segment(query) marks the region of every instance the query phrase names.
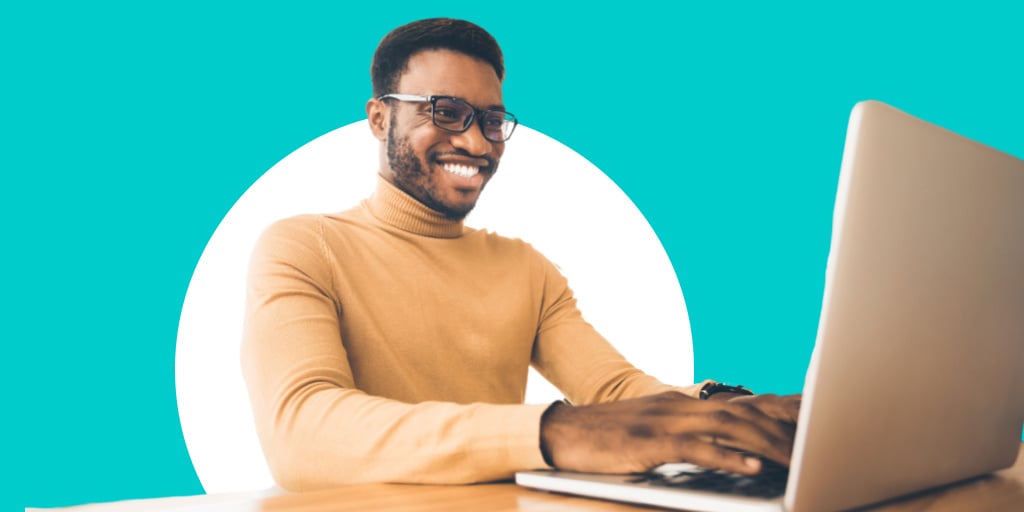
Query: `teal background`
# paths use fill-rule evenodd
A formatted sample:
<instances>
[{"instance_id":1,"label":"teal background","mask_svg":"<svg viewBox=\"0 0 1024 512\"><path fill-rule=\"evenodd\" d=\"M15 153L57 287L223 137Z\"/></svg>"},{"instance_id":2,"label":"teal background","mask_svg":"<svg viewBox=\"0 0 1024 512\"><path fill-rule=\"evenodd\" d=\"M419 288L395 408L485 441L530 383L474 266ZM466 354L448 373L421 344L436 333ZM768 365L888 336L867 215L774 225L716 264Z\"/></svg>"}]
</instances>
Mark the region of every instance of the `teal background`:
<instances>
[{"instance_id":1,"label":"teal background","mask_svg":"<svg viewBox=\"0 0 1024 512\"><path fill-rule=\"evenodd\" d=\"M447 2L444 9L402 2L356 7L332 3L279 6L260 3L211 6L190 2L140 4L6 3L0 10L1 203L3 223L3 411L3 510L203 492L188 458L177 419L173 367L178 314L193 269L218 221L253 181L288 153L327 131L363 118L370 58L378 39L397 24L434 15L466 17L492 31L507 52L506 102L525 124L569 145L611 176L645 213L671 255L687 301L694 341L697 377L744 383L762 392L799 392L815 335L843 137L849 110L858 99L878 99L1024 158L1022 5L862 2L705 3L663 7L634 2L614 10L559 6L556 2L492 4Z\"/></svg>"}]
</instances>

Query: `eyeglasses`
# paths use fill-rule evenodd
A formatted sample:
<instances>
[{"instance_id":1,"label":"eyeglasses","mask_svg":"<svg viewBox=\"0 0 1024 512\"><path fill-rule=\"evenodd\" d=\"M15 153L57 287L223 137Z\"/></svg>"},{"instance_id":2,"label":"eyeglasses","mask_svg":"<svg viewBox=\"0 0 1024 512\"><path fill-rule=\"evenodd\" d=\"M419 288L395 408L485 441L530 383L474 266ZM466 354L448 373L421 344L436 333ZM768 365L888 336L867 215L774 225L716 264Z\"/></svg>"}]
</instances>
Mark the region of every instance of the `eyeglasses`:
<instances>
[{"instance_id":1,"label":"eyeglasses","mask_svg":"<svg viewBox=\"0 0 1024 512\"><path fill-rule=\"evenodd\" d=\"M431 103L432 121L434 125L444 130L455 133L465 132L472 124L474 119L480 119L480 124L483 135L488 141L500 143L509 140L518 122L513 114L499 110L478 109L462 99L450 96L428 96L404 94L385 94L376 99L380 100L391 99L408 102Z\"/></svg>"}]
</instances>

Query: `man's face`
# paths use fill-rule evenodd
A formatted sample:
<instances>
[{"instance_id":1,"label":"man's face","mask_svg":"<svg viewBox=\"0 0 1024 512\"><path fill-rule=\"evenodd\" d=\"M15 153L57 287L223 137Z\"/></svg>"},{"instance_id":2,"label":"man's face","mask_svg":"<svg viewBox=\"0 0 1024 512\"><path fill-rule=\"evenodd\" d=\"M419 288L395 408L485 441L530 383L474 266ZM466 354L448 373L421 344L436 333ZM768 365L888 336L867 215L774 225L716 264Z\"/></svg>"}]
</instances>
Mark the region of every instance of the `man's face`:
<instances>
[{"instance_id":1,"label":"man's face","mask_svg":"<svg viewBox=\"0 0 1024 512\"><path fill-rule=\"evenodd\" d=\"M382 173L385 178L427 206L452 219L462 219L473 209L483 188L494 174L504 149L504 143L491 142L484 138L477 118L464 133L451 133L435 126L432 121L430 104L384 100L390 110L387 116L386 158L382 162ZM480 109L503 109L501 84L492 66L484 61L450 50L429 50L415 54L409 59L407 69L400 79L394 93L421 95L443 95L459 97Z\"/></svg>"}]
</instances>

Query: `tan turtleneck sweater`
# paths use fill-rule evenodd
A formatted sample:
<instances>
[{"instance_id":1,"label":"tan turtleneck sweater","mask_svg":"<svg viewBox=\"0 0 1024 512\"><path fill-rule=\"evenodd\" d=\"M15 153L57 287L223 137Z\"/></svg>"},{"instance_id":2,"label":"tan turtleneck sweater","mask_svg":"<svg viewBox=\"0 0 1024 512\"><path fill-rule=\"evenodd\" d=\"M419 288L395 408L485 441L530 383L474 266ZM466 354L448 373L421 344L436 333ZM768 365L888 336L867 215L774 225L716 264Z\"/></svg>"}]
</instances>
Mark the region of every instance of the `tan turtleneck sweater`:
<instances>
[{"instance_id":1,"label":"tan turtleneck sweater","mask_svg":"<svg viewBox=\"0 0 1024 512\"><path fill-rule=\"evenodd\" d=\"M576 404L589 404L651 394L672 388L633 368L582 318L567 282L554 266L528 244L450 221L380 178L376 193L353 209L339 214L301 216L274 223L260 238L251 261L241 359L258 432L270 469L279 485L293 491L364 482L467 483L509 478L516 471L547 467L539 450L539 419L548 404L523 405L528 368L531 364ZM695 394L696 386L683 390Z\"/></svg>"}]
</instances>

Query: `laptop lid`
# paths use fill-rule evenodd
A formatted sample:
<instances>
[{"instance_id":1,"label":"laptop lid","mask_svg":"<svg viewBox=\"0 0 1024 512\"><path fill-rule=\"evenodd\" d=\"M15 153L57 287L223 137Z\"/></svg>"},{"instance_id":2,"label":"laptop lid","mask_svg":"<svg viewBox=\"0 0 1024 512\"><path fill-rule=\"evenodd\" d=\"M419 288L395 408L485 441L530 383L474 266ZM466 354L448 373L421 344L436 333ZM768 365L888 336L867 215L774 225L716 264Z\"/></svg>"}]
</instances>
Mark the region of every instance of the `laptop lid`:
<instances>
[{"instance_id":1,"label":"laptop lid","mask_svg":"<svg viewBox=\"0 0 1024 512\"><path fill-rule=\"evenodd\" d=\"M849 123L833 220L833 233L817 341L806 381L790 474L783 502L786 510L797 512L849 509L979 475L1012 465L1018 451L1024 414L1024 299L1024 161L962 137L877 101L856 104ZM636 484L636 477L553 472L524 472L517 475L517 483L562 492L692 510L779 510L783 503L660 488Z\"/></svg>"},{"instance_id":2,"label":"laptop lid","mask_svg":"<svg viewBox=\"0 0 1024 512\"><path fill-rule=\"evenodd\" d=\"M833 233L817 342L807 377L786 501L788 510L835 510L866 504L986 473L1012 464L1018 450L1024 418L1024 244L1024 162L876 101L856 104L850 117L834 214Z\"/></svg>"}]
</instances>

